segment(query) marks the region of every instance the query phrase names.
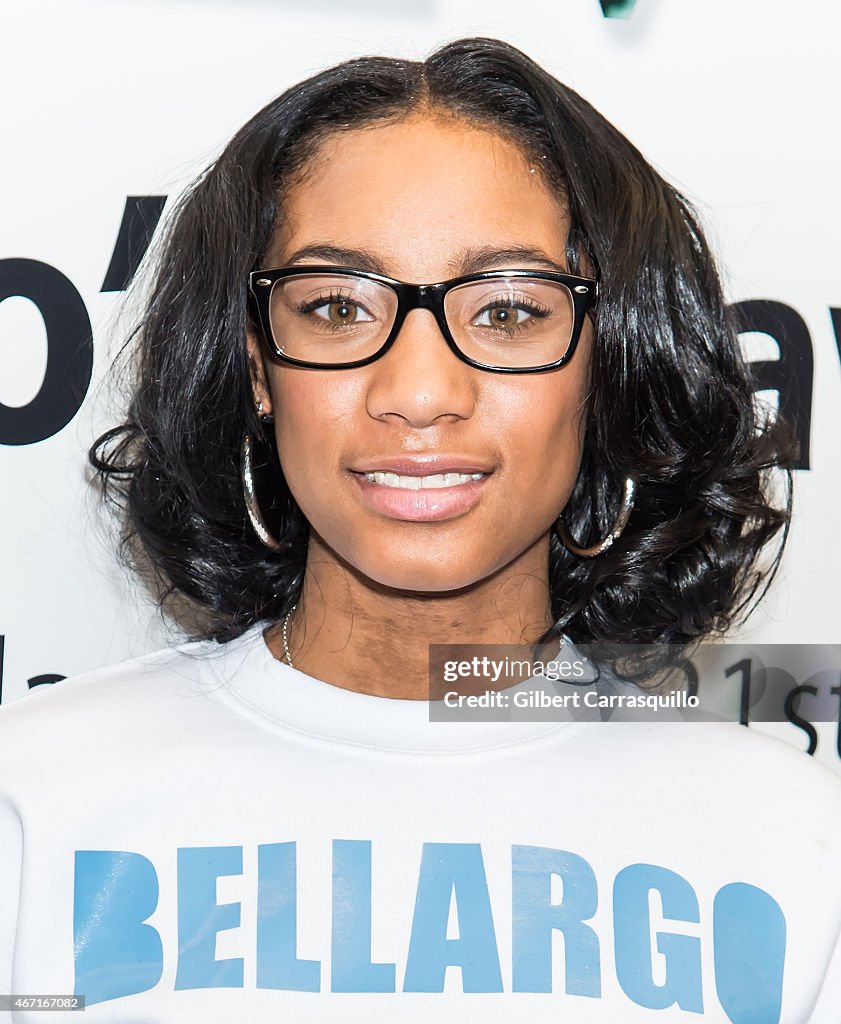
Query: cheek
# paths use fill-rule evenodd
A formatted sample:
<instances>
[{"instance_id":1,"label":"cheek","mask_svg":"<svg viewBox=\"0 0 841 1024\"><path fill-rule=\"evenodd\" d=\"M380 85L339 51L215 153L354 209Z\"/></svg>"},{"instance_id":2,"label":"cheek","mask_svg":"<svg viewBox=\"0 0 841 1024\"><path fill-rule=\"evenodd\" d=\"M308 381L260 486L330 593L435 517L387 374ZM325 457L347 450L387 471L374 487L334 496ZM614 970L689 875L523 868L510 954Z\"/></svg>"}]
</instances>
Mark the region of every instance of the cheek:
<instances>
[{"instance_id":1,"label":"cheek","mask_svg":"<svg viewBox=\"0 0 841 1024\"><path fill-rule=\"evenodd\" d=\"M567 452L577 457L583 432L584 419L579 402L552 392L541 396L531 396L517 412L516 420L511 417L510 446L518 455L529 456L528 461L536 466L542 461L541 456L558 455L562 456Z\"/></svg>"},{"instance_id":2,"label":"cheek","mask_svg":"<svg viewBox=\"0 0 841 1024\"><path fill-rule=\"evenodd\" d=\"M500 425L500 434L513 470L520 480L539 481L554 494L563 491L562 498L566 497L573 484L578 471L586 421L586 391L583 381L566 379L562 383L556 378L547 376L510 389L502 389L487 411L489 419Z\"/></svg>"},{"instance_id":3,"label":"cheek","mask_svg":"<svg viewBox=\"0 0 841 1024\"><path fill-rule=\"evenodd\" d=\"M282 368L275 369L270 381L274 413L276 442L285 479L297 502L308 519L317 522L335 502L335 495L331 493L333 473L364 414L364 388L352 376L313 371Z\"/></svg>"}]
</instances>

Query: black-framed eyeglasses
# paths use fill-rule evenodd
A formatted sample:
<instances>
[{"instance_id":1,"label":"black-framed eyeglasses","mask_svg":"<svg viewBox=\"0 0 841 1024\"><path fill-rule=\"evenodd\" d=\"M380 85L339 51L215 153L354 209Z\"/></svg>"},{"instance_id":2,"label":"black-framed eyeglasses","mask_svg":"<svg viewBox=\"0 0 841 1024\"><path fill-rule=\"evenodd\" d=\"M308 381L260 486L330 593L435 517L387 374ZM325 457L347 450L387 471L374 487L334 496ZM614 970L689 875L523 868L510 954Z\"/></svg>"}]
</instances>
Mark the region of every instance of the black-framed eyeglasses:
<instances>
[{"instance_id":1,"label":"black-framed eyeglasses","mask_svg":"<svg viewBox=\"0 0 841 1024\"><path fill-rule=\"evenodd\" d=\"M347 369L367 365L385 354L397 338L408 311L419 308L431 311L448 346L458 358L476 368L505 373L529 373L558 368L570 360L575 351L587 310L598 296L596 280L558 272L526 270L485 271L433 284L409 284L379 274L333 266L298 266L254 271L249 276L249 287L257 320L269 348L276 358L294 366L323 369Z\"/></svg>"}]
</instances>

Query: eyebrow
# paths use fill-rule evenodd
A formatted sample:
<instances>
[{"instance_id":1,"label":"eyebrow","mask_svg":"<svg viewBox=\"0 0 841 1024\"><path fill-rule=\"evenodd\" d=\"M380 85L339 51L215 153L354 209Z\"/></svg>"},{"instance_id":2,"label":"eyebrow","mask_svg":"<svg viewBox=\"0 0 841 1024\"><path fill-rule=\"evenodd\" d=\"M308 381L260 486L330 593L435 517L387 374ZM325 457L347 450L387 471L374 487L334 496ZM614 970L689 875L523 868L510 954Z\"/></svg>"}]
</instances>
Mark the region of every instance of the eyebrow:
<instances>
[{"instance_id":1,"label":"eyebrow","mask_svg":"<svg viewBox=\"0 0 841 1024\"><path fill-rule=\"evenodd\" d=\"M514 264L526 263L557 272L567 272L566 266L552 259L542 249L522 246L510 246L500 247L487 246L478 248L466 248L449 261L450 272L454 275L465 275ZM298 249L288 257L284 265L295 265L306 260L317 259L329 264L359 269L388 276L386 265L395 261L369 250L336 246L328 244L313 244Z\"/></svg>"},{"instance_id":2,"label":"eyebrow","mask_svg":"<svg viewBox=\"0 0 841 1024\"><path fill-rule=\"evenodd\" d=\"M327 244L312 244L297 250L289 256L284 265L294 265L305 260L316 259L331 265L339 265L385 275L384 262L372 252L362 249L339 247Z\"/></svg>"},{"instance_id":3,"label":"eyebrow","mask_svg":"<svg viewBox=\"0 0 841 1024\"><path fill-rule=\"evenodd\" d=\"M550 258L548 254L538 248L515 246L499 248L489 246L476 249L466 249L461 253L454 266L462 274L478 273L485 270L494 269L501 264L523 263L536 264L545 269L566 273L567 267Z\"/></svg>"}]
</instances>

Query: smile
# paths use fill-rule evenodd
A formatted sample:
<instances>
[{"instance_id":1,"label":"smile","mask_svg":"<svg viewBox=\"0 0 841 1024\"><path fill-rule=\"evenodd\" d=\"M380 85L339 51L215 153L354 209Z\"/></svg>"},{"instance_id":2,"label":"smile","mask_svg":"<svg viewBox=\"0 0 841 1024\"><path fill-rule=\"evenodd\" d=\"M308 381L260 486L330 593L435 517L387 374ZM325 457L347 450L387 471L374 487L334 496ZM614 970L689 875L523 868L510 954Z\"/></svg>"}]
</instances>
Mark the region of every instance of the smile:
<instances>
[{"instance_id":1,"label":"smile","mask_svg":"<svg viewBox=\"0 0 841 1024\"><path fill-rule=\"evenodd\" d=\"M389 472L370 472L363 475L372 483L392 488L401 488L413 490L428 489L438 489L467 484L480 480L487 474L481 473L447 473L422 476L407 476Z\"/></svg>"},{"instance_id":2,"label":"smile","mask_svg":"<svg viewBox=\"0 0 841 1024\"><path fill-rule=\"evenodd\" d=\"M358 488L358 493L364 504L373 512L388 519L409 522L423 522L428 523L456 518L467 513L478 503L492 474L483 472L454 472L420 475L410 475L384 471L362 471L349 474Z\"/></svg>"}]
</instances>

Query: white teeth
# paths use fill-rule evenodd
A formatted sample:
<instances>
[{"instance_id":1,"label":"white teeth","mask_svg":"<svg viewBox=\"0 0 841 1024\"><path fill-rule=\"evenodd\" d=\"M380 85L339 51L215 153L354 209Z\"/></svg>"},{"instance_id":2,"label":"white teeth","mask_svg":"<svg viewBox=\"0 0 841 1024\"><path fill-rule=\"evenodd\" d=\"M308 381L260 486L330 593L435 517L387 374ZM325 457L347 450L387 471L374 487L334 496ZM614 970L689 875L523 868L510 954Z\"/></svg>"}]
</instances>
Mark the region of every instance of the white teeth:
<instances>
[{"instance_id":1,"label":"white teeth","mask_svg":"<svg viewBox=\"0 0 841 1024\"><path fill-rule=\"evenodd\" d=\"M372 472L364 474L370 482L390 487L409 489L431 489L448 487L463 484L482 479L486 474L480 472L471 474L451 473L422 476L404 476L389 472Z\"/></svg>"}]
</instances>

